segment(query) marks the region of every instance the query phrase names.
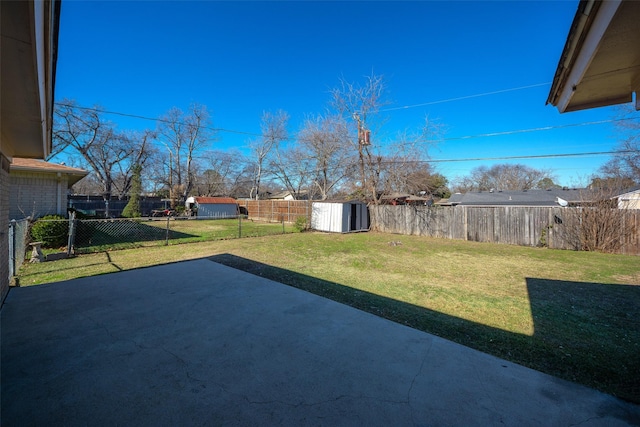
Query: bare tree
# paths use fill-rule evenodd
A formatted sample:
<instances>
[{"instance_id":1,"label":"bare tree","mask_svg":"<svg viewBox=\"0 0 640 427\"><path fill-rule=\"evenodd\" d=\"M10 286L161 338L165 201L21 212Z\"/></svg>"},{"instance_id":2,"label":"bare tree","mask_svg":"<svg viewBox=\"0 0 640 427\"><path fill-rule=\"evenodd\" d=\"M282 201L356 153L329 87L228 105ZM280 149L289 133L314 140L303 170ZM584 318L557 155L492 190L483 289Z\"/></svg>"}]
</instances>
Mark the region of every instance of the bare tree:
<instances>
[{"instance_id":1,"label":"bare tree","mask_svg":"<svg viewBox=\"0 0 640 427\"><path fill-rule=\"evenodd\" d=\"M151 144L156 135L148 130L141 132L132 132L123 136L127 139L134 145L139 148L133 153L128 162L120 162L114 166L116 171L114 182L114 186L117 193L120 198L129 193L136 173L136 168L140 167L140 177L141 183L147 178L148 174L143 173L147 164L157 150Z\"/></svg>"},{"instance_id":2,"label":"bare tree","mask_svg":"<svg viewBox=\"0 0 640 427\"><path fill-rule=\"evenodd\" d=\"M364 85L357 85L349 82L344 79L340 79L340 86L331 90L332 106L343 119L350 119L355 127L355 136L352 140L352 145L357 153L357 163L359 171L360 191L363 197L368 198L378 205L379 166L382 159L380 155L375 153L371 145L371 127L373 123L373 117L385 103L384 94L386 85L382 76L373 74L366 77Z\"/></svg>"},{"instance_id":3,"label":"bare tree","mask_svg":"<svg viewBox=\"0 0 640 427\"><path fill-rule=\"evenodd\" d=\"M456 185L456 190L461 192L470 191L510 190L526 190L538 188L549 180L553 181L553 176L550 170L537 169L521 164L497 164L490 167L484 166L477 167L471 171L470 175L460 178Z\"/></svg>"},{"instance_id":4,"label":"bare tree","mask_svg":"<svg viewBox=\"0 0 640 427\"><path fill-rule=\"evenodd\" d=\"M102 195L103 191L103 187L99 180L96 179L95 174L92 172L77 182L72 186L72 190L73 194L90 195Z\"/></svg>"},{"instance_id":5,"label":"bare tree","mask_svg":"<svg viewBox=\"0 0 640 427\"><path fill-rule=\"evenodd\" d=\"M253 181L250 193L250 197L258 200L260 196L261 184L265 170L267 157L271 152L279 143L288 139L288 135L286 127L289 117L287 113L279 109L276 113L266 112L262 114L261 127L262 136L258 139L251 141L250 145L253 156L253 165L252 169L253 175Z\"/></svg>"},{"instance_id":6,"label":"bare tree","mask_svg":"<svg viewBox=\"0 0 640 427\"><path fill-rule=\"evenodd\" d=\"M230 190L237 178L241 173L239 169L243 168L244 158L239 152L233 151L224 151L215 150L205 152L199 163L203 171L197 175L197 182L195 186L195 192L200 195L212 196L216 195L229 194Z\"/></svg>"},{"instance_id":7,"label":"bare tree","mask_svg":"<svg viewBox=\"0 0 640 427\"><path fill-rule=\"evenodd\" d=\"M431 172L431 167L424 159L429 158L428 149L442 133L442 125L426 116L421 128L416 131L405 131L398 133L389 144L384 158L379 163L380 188L387 194L396 191L413 193L415 185L411 185L411 179L415 179L419 173ZM426 187L417 191L427 191Z\"/></svg>"},{"instance_id":8,"label":"bare tree","mask_svg":"<svg viewBox=\"0 0 640 427\"><path fill-rule=\"evenodd\" d=\"M65 152L81 159L82 166L89 168L95 178L101 185L101 191L105 198L110 197L115 188L114 184L119 174L129 175L126 180L130 183L131 175L131 167L137 162L144 162L149 153L149 139L151 134L145 132L143 137L135 138L116 130L115 125L105 120L100 113L100 108L80 108L71 100L64 100L57 104L54 113L53 147L52 156Z\"/></svg>"},{"instance_id":9,"label":"bare tree","mask_svg":"<svg viewBox=\"0 0 640 427\"><path fill-rule=\"evenodd\" d=\"M343 118L352 120L352 147L357 155L357 165L360 184L359 194L375 204L379 203L381 192L393 186L397 172L402 172L408 163L428 159L428 149L441 133L442 127L427 117L418 131L400 133L393 138L383 142L379 132L384 122L376 115L386 103L384 96L385 84L383 77L372 74L366 78L362 87L341 80L341 85L331 91L332 105ZM351 167L350 174L355 171ZM380 136L380 141L376 140Z\"/></svg>"},{"instance_id":10,"label":"bare tree","mask_svg":"<svg viewBox=\"0 0 640 427\"><path fill-rule=\"evenodd\" d=\"M294 199L298 199L303 193L307 194L310 186L309 181L313 173L314 164L306 152L296 145L285 147L278 145L274 151L269 162L269 168L275 179L280 183L290 192Z\"/></svg>"},{"instance_id":11,"label":"bare tree","mask_svg":"<svg viewBox=\"0 0 640 427\"><path fill-rule=\"evenodd\" d=\"M622 246L625 233L632 232L625 225L626 210L618 209L616 196L621 194L612 188L594 188L582 191L581 196L581 206L567 208L555 226L568 244L575 250L606 252L617 253Z\"/></svg>"},{"instance_id":12,"label":"bare tree","mask_svg":"<svg viewBox=\"0 0 640 427\"><path fill-rule=\"evenodd\" d=\"M348 124L344 118L338 115L310 116L304 122L297 139L300 150L299 157L308 160L314 189L322 200L326 199L347 176L349 164L353 162L352 142L350 138Z\"/></svg>"},{"instance_id":13,"label":"bare tree","mask_svg":"<svg viewBox=\"0 0 640 427\"><path fill-rule=\"evenodd\" d=\"M448 197L450 193L447 185L449 180L441 174L434 172L432 168L428 163L422 162L414 162L408 161L393 164L393 170L389 173L390 177L386 191L412 194L439 198ZM396 167L399 163L402 167Z\"/></svg>"},{"instance_id":14,"label":"bare tree","mask_svg":"<svg viewBox=\"0 0 640 427\"><path fill-rule=\"evenodd\" d=\"M615 148L616 154L600 168L601 178L606 180L611 178L616 182L626 182L632 184L628 186L640 185L640 116L638 112L634 111L632 107L626 106L619 109L621 117L626 120L618 121L616 127L621 138ZM630 120L634 118L638 120Z\"/></svg>"},{"instance_id":15,"label":"bare tree","mask_svg":"<svg viewBox=\"0 0 640 427\"><path fill-rule=\"evenodd\" d=\"M169 174L171 185L179 192L182 199L186 199L192 190L195 180L195 172L194 155L196 151L204 147L213 137L213 132L210 127L210 117L205 105L192 104L186 113L177 108L173 108L159 120L157 135L158 140L167 148L169 155L170 170Z\"/></svg>"}]
</instances>

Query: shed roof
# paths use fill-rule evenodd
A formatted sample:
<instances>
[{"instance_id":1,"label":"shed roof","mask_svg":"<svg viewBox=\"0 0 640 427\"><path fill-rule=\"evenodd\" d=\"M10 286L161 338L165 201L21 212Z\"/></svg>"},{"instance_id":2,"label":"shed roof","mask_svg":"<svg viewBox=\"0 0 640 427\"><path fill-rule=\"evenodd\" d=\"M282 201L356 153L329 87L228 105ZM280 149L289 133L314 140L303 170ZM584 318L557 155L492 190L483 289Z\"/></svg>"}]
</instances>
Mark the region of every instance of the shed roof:
<instances>
[{"instance_id":1,"label":"shed roof","mask_svg":"<svg viewBox=\"0 0 640 427\"><path fill-rule=\"evenodd\" d=\"M237 204L237 203L236 199L229 197L194 197L196 203L201 204Z\"/></svg>"},{"instance_id":2,"label":"shed roof","mask_svg":"<svg viewBox=\"0 0 640 427\"><path fill-rule=\"evenodd\" d=\"M344 204L366 204L366 203L360 200L332 200L328 199L326 200L314 200L312 204L321 203Z\"/></svg>"}]
</instances>

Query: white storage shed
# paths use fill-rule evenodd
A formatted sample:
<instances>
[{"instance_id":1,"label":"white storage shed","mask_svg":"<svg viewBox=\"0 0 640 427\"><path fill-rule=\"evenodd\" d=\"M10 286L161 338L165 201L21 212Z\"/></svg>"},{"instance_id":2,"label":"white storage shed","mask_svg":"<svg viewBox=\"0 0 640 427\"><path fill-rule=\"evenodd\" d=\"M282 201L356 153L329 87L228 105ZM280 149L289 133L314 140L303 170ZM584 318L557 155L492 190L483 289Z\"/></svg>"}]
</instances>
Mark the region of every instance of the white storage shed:
<instances>
[{"instance_id":1,"label":"white storage shed","mask_svg":"<svg viewBox=\"0 0 640 427\"><path fill-rule=\"evenodd\" d=\"M238 214L238 205L235 199L228 197L190 197L185 201L185 206L188 212L190 212L191 216L196 216L200 218L235 218Z\"/></svg>"},{"instance_id":2,"label":"white storage shed","mask_svg":"<svg viewBox=\"0 0 640 427\"><path fill-rule=\"evenodd\" d=\"M361 231L368 231L369 227L369 214L367 205L360 201L314 201L312 207L311 228L320 231L343 233Z\"/></svg>"}]
</instances>

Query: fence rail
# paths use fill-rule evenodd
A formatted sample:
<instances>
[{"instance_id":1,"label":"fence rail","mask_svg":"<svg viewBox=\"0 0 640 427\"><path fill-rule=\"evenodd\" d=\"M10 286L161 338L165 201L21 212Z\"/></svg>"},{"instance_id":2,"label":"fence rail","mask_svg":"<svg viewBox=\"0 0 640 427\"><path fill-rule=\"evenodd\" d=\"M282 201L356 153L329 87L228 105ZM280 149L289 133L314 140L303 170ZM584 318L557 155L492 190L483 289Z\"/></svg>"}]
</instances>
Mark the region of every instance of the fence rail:
<instances>
[{"instance_id":1,"label":"fence rail","mask_svg":"<svg viewBox=\"0 0 640 427\"><path fill-rule=\"evenodd\" d=\"M400 234L417 235L482 242L502 243L525 246L542 246L558 249L582 249L580 239L580 219L584 212L581 208L539 207L469 207L465 206L441 207L386 206L370 206L373 228L379 231ZM619 226L614 230L601 231L610 234L606 237L615 241L613 253L640 255L640 210L616 210Z\"/></svg>"}]
</instances>

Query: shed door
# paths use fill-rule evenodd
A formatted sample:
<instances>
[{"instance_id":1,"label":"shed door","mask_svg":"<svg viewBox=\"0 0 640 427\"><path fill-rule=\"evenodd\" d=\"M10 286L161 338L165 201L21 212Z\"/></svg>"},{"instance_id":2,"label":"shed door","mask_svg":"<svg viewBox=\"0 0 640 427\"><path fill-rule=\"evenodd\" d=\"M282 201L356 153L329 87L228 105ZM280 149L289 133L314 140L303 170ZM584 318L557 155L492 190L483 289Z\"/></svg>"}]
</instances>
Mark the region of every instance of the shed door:
<instances>
[{"instance_id":1,"label":"shed door","mask_svg":"<svg viewBox=\"0 0 640 427\"><path fill-rule=\"evenodd\" d=\"M350 226L349 231L352 231L357 230L357 204L351 204Z\"/></svg>"}]
</instances>

